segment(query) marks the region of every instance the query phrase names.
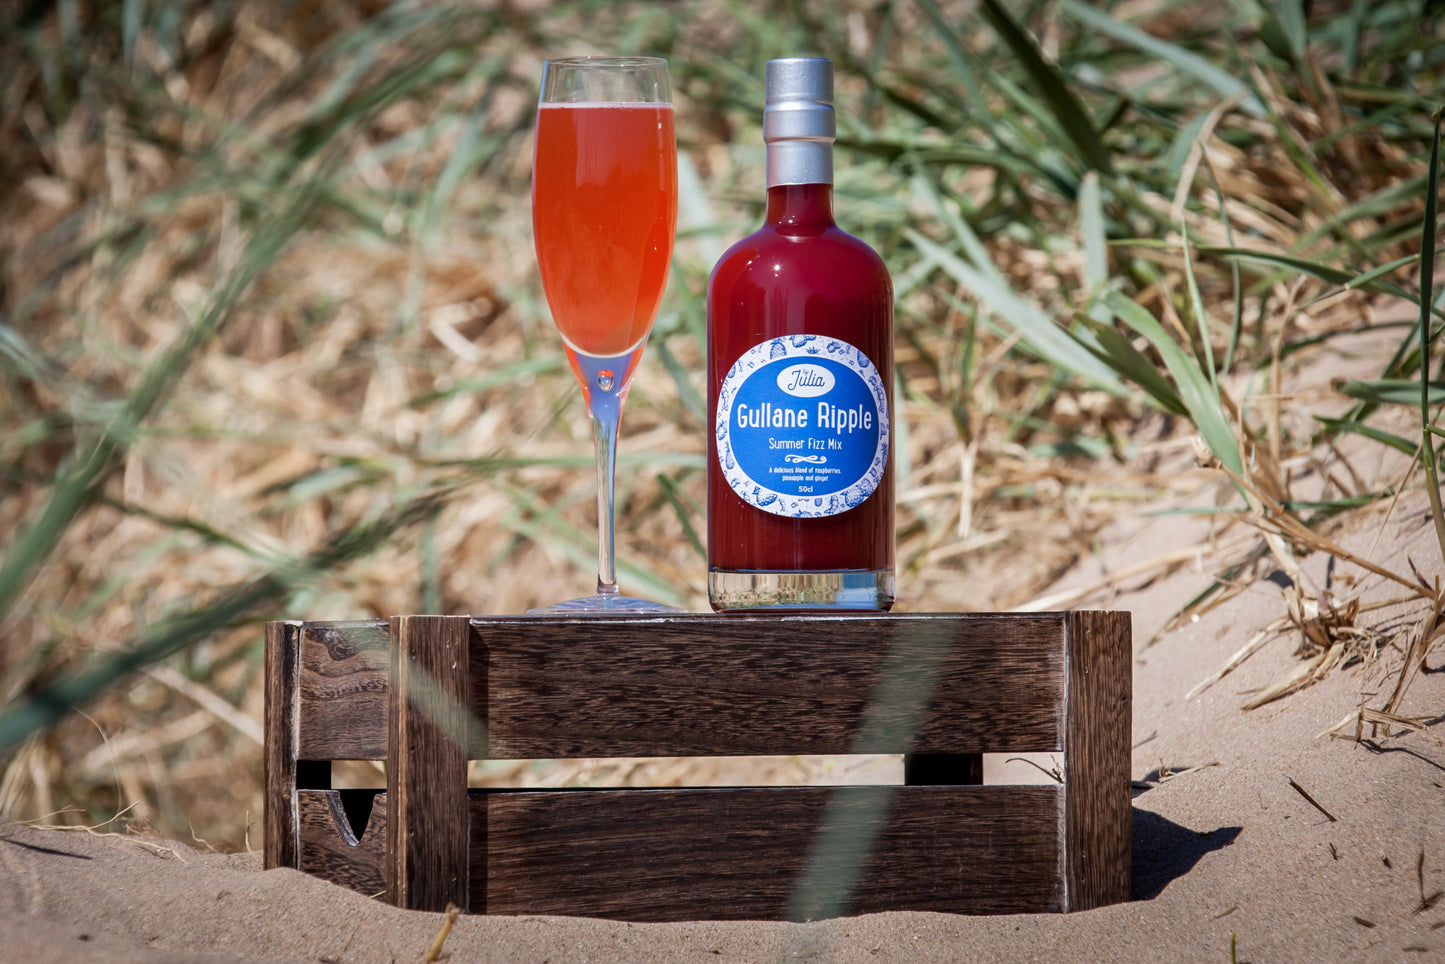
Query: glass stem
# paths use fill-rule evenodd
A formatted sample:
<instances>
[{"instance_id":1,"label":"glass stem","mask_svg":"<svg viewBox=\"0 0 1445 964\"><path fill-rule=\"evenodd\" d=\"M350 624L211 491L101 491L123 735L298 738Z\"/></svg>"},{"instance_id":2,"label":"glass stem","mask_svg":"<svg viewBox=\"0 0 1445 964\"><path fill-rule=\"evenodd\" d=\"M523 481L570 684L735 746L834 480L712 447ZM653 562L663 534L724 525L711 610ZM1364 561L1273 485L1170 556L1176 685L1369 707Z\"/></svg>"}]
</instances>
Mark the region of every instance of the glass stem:
<instances>
[{"instance_id":1,"label":"glass stem","mask_svg":"<svg viewBox=\"0 0 1445 964\"><path fill-rule=\"evenodd\" d=\"M621 406L614 401L611 405L592 405L591 417L596 463L598 519L598 572L596 594L614 596L619 592L616 580L614 538L614 501L616 456Z\"/></svg>"},{"instance_id":2,"label":"glass stem","mask_svg":"<svg viewBox=\"0 0 1445 964\"><path fill-rule=\"evenodd\" d=\"M628 380L641 350L640 345L634 352L616 356L592 356L573 352L569 354L585 392L594 440L598 507L598 573L596 597L617 597L619 593L616 579L614 541L614 503L616 455L620 421Z\"/></svg>"}]
</instances>

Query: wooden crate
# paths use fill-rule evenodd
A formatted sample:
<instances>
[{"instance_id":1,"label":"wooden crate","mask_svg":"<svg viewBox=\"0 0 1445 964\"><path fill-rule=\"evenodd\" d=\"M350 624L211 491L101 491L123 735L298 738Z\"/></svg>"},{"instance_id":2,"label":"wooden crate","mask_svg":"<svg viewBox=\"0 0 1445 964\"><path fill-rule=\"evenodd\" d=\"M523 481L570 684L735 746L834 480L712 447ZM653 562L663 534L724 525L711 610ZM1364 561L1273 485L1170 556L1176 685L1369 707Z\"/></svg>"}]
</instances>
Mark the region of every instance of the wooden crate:
<instances>
[{"instance_id":1,"label":"wooden crate","mask_svg":"<svg viewBox=\"0 0 1445 964\"><path fill-rule=\"evenodd\" d=\"M703 615L606 618L403 616L368 622L272 622L266 628L265 866L294 867L408 908L441 910L450 902L473 913L586 915L636 920L811 918L891 909L987 913L1075 911L1130 898L1130 626L1128 613L1071 612L1050 614L821 616ZM906 753L905 785L873 787L467 790L467 759L829 754ZM1061 752L1062 785L981 785L980 753ZM330 760L386 760L386 791L330 790Z\"/></svg>"}]
</instances>

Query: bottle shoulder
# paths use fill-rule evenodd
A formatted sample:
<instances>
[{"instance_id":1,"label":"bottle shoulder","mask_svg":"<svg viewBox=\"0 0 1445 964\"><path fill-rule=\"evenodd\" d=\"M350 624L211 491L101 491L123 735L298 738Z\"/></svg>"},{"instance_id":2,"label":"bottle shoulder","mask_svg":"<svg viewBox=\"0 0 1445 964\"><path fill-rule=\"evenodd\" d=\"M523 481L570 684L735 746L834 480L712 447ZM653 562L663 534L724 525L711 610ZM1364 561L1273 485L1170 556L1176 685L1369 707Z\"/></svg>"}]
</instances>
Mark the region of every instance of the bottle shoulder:
<instances>
[{"instance_id":1,"label":"bottle shoulder","mask_svg":"<svg viewBox=\"0 0 1445 964\"><path fill-rule=\"evenodd\" d=\"M765 226L732 245L719 260L712 273L711 283L731 281L767 284L785 281L795 284L803 282L813 275L822 274L834 285L848 281L875 284L880 280L891 288L885 263L875 250L865 242L832 224L817 232L799 233L784 231L773 225Z\"/></svg>"},{"instance_id":2,"label":"bottle shoulder","mask_svg":"<svg viewBox=\"0 0 1445 964\"><path fill-rule=\"evenodd\" d=\"M811 230L765 224L757 230L736 242L726 251L721 260L727 260L739 255L746 257L755 252L766 252L798 250L834 250L840 253L851 252L864 259L882 262L874 249L865 242L834 224Z\"/></svg>"}]
</instances>

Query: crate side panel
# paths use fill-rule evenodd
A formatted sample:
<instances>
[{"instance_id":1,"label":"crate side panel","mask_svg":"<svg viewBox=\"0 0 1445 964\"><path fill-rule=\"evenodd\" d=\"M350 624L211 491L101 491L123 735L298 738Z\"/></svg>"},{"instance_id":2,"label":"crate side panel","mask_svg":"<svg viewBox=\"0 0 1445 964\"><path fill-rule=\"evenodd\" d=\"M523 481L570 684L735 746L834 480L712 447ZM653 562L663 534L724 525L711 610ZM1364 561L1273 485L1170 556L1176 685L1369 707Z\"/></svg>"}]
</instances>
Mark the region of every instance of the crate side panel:
<instances>
[{"instance_id":1,"label":"crate side panel","mask_svg":"<svg viewBox=\"0 0 1445 964\"><path fill-rule=\"evenodd\" d=\"M485 855L472 853L472 894L484 894L487 913L583 915L643 921L808 918L816 906L841 914L904 910L983 914L1058 911L1063 904L1059 857L1060 790L1051 786L889 787L472 792L473 821L486 820Z\"/></svg>"}]
</instances>

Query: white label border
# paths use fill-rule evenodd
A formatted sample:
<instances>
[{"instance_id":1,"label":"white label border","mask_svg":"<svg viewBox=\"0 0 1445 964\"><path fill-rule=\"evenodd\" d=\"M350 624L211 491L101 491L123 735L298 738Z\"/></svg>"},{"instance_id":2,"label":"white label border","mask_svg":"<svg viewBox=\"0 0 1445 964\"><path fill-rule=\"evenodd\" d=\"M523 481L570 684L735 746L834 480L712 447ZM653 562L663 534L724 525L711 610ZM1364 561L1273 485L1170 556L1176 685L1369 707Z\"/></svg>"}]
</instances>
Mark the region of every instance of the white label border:
<instances>
[{"instance_id":1,"label":"white label border","mask_svg":"<svg viewBox=\"0 0 1445 964\"><path fill-rule=\"evenodd\" d=\"M739 357L724 378L720 387L714 428L719 462L723 476L732 490L749 505L769 513L789 518L819 518L837 514L859 505L877 489L887 464L891 423L886 390L878 369L862 351L847 342L832 337L806 334L784 336L759 343ZM738 387L758 368L777 360L794 357L805 359L824 358L840 363L860 376L872 395L879 418L878 443L870 465L857 482L843 490L826 496L792 495L778 492L760 484L742 470L732 446L731 419L732 404Z\"/></svg>"}]
</instances>

